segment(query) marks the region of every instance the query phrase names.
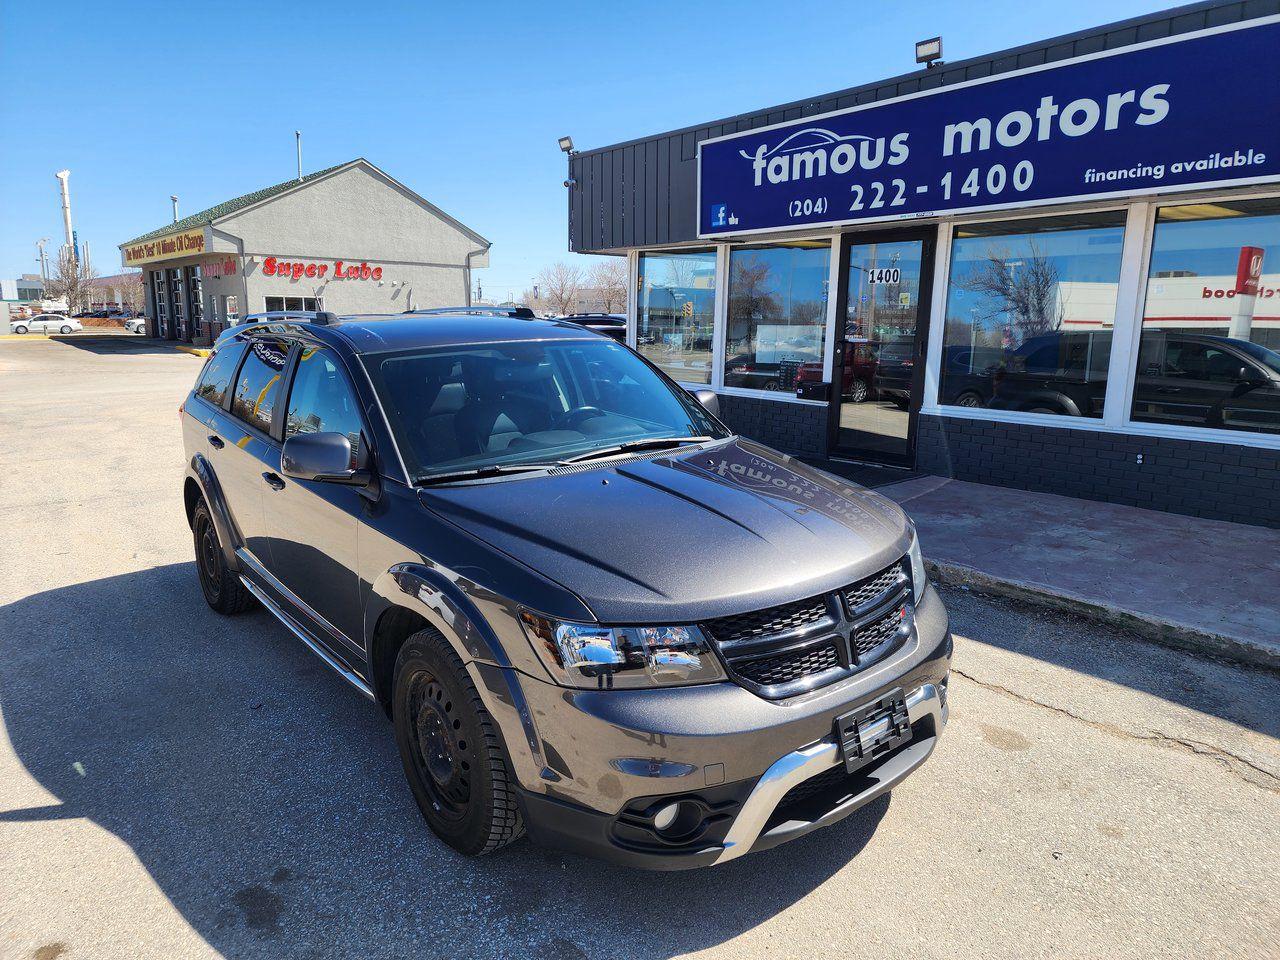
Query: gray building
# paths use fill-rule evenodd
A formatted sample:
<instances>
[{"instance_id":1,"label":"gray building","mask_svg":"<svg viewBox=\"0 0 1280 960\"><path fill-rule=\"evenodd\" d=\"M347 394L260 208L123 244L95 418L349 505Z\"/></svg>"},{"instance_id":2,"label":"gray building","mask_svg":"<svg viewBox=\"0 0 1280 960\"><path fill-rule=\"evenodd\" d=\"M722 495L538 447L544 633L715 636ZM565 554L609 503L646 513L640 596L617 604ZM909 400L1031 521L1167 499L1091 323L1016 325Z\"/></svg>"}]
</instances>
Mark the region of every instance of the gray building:
<instances>
[{"instance_id":1,"label":"gray building","mask_svg":"<svg viewBox=\"0 0 1280 960\"><path fill-rule=\"evenodd\" d=\"M938 62L901 76L570 155L568 165L569 250L628 255L630 343L683 385L716 390L726 419L741 432L801 456L869 462L958 478L1280 527L1280 133L1255 96L1279 89L1280 0L1214 0L955 62Z\"/></svg>"},{"instance_id":2,"label":"gray building","mask_svg":"<svg viewBox=\"0 0 1280 960\"><path fill-rule=\"evenodd\" d=\"M472 269L488 266L489 241L364 159L358 159L230 200L120 244L123 265L143 269L149 334L172 340L205 343L241 317L270 310L327 310L340 314L389 312L468 303Z\"/></svg>"}]
</instances>

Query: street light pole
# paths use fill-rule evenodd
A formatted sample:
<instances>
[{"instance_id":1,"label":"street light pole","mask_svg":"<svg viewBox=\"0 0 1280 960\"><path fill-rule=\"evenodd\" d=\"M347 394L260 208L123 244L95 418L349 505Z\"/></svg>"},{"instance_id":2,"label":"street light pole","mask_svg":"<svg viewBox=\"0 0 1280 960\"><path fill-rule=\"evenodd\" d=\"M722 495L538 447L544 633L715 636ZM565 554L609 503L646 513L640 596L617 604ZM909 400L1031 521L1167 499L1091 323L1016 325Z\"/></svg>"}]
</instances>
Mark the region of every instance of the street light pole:
<instances>
[{"instance_id":1,"label":"street light pole","mask_svg":"<svg viewBox=\"0 0 1280 960\"><path fill-rule=\"evenodd\" d=\"M61 198L67 249L71 252L72 263L76 261L76 257L69 197L69 187L68 182L70 174L69 170L64 169L54 174L60 185Z\"/></svg>"}]
</instances>

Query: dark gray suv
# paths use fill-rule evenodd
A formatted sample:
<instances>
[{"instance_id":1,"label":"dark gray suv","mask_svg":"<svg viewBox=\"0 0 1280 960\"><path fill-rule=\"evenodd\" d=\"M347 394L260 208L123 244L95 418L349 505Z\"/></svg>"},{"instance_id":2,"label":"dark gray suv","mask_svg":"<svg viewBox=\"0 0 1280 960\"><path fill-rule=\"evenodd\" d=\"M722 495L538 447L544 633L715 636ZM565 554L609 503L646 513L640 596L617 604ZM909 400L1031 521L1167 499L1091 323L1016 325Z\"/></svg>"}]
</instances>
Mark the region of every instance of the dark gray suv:
<instances>
[{"instance_id":1,"label":"dark gray suv","mask_svg":"<svg viewBox=\"0 0 1280 960\"><path fill-rule=\"evenodd\" d=\"M896 784L929 757L945 724L951 640L943 604L927 581L912 526L895 504L733 434L717 417L715 394L689 395L628 348L574 324L516 318L437 315L342 319L323 314L239 326L221 335L181 413L187 457L185 500L203 593L213 609L230 615L258 601L328 665L390 715L410 787L431 829L464 854L488 853L527 832L540 842L647 868L682 868L723 862L835 822Z\"/></svg>"}]
</instances>

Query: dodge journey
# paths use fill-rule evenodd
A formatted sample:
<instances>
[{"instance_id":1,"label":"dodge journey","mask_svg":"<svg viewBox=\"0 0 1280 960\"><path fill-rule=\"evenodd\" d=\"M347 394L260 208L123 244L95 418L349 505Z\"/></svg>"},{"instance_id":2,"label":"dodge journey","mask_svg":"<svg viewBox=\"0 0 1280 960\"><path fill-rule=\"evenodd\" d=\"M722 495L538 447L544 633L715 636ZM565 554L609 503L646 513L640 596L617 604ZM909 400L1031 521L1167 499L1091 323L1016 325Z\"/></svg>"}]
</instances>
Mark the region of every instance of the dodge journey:
<instances>
[{"instance_id":1,"label":"dodge journey","mask_svg":"<svg viewBox=\"0 0 1280 960\"><path fill-rule=\"evenodd\" d=\"M896 504L733 433L720 419L714 392L688 393L627 347L576 324L516 317L436 314L345 318L322 314L239 325L220 336L181 412L186 456L185 499L203 595L213 610L230 615L260 604L327 665L389 716L410 788L428 825L445 843L469 855L497 850L527 832L537 842L644 868L677 869L722 863L834 823L891 788L928 759L946 723L951 636L941 600L928 581L913 527Z\"/></svg>"}]
</instances>

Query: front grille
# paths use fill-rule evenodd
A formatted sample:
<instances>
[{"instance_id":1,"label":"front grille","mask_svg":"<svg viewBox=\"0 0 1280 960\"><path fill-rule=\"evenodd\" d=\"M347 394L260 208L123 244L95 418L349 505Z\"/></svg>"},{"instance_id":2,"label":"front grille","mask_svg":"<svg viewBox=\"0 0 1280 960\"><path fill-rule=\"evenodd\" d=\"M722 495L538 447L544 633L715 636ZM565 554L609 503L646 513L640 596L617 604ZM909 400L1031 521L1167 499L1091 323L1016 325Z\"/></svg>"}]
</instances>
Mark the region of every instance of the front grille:
<instances>
[{"instance_id":1,"label":"front grille","mask_svg":"<svg viewBox=\"0 0 1280 960\"><path fill-rule=\"evenodd\" d=\"M898 646L888 641L905 637L910 625L910 581L905 562L900 561L830 594L703 622L702 629L718 646L735 681L761 695L771 699L793 696L848 676L882 658Z\"/></svg>"},{"instance_id":2,"label":"front grille","mask_svg":"<svg viewBox=\"0 0 1280 960\"><path fill-rule=\"evenodd\" d=\"M854 644L855 652L858 657L864 657L895 635L906 615L905 605L893 609L854 631Z\"/></svg>"},{"instance_id":3,"label":"front grille","mask_svg":"<svg viewBox=\"0 0 1280 960\"><path fill-rule=\"evenodd\" d=\"M820 621L827 614L826 599L821 596L765 609L709 621L706 627L719 642L726 644L755 639L810 625Z\"/></svg>"},{"instance_id":4,"label":"front grille","mask_svg":"<svg viewBox=\"0 0 1280 960\"><path fill-rule=\"evenodd\" d=\"M903 582L906 578L902 563L897 563L874 575L842 590L845 601L851 611L859 611L891 589Z\"/></svg>"},{"instance_id":5,"label":"front grille","mask_svg":"<svg viewBox=\"0 0 1280 960\"><path fill-rule=\"evenodd\" d=\"M828 642L821 646L797 652L789 652L774 656L748 661L739 667L738 673L747 680L762 686L786 683L841 666L836 644Z\"/></svg>"}]
</instances>

